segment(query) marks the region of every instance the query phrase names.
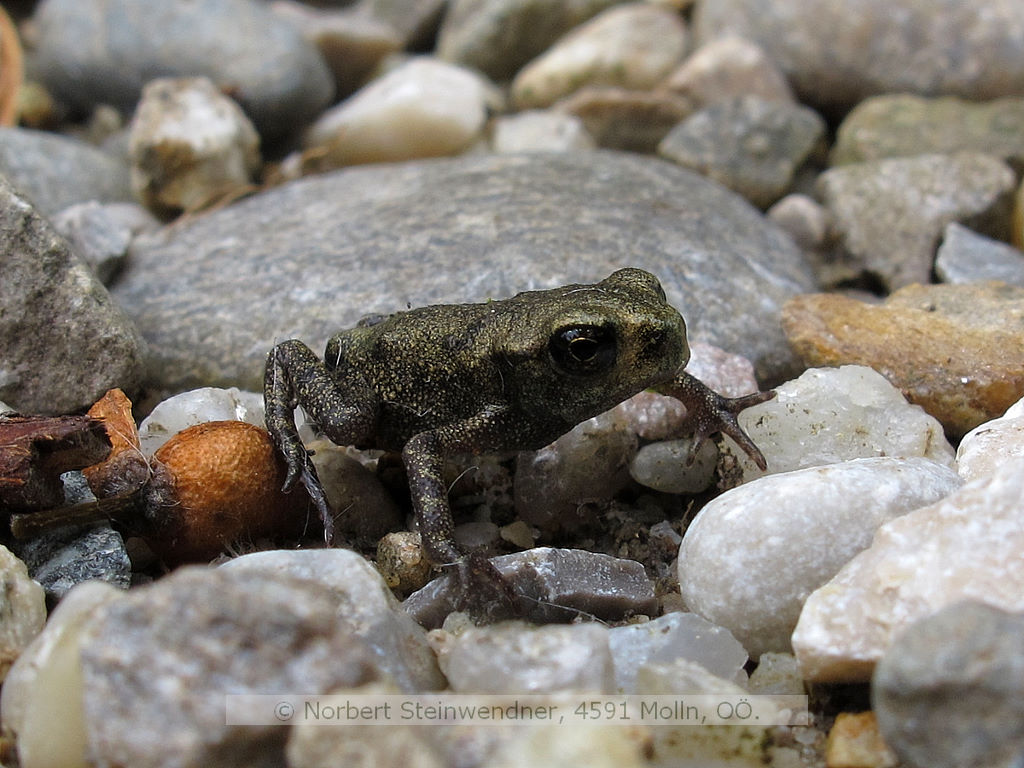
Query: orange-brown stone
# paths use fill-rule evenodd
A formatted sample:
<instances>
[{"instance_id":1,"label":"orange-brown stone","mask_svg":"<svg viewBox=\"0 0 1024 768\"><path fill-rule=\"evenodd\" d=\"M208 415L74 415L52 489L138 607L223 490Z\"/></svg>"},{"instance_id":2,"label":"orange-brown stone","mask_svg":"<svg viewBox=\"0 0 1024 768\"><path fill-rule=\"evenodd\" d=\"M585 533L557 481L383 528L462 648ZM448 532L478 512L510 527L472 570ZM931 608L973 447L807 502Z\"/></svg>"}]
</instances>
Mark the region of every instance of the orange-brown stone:
<instances>
[{"instance_id":1,"label":"orange-brown stone","mask_svg":"<svg viewBox=\"0 0 1024 768\"><path fill-rule=\"evenodd\" d=\"M965 285L912 285L895 292L880 306L833 294L807 294L792 299L783 307L782 323L791 344L807 366L816 367L857 364L870 366L884 375L911 400L939 420L950 435L959 437L982 422L998 416L1024 395L1024 289L994 282Z\"/></svg>"}]
</instances>

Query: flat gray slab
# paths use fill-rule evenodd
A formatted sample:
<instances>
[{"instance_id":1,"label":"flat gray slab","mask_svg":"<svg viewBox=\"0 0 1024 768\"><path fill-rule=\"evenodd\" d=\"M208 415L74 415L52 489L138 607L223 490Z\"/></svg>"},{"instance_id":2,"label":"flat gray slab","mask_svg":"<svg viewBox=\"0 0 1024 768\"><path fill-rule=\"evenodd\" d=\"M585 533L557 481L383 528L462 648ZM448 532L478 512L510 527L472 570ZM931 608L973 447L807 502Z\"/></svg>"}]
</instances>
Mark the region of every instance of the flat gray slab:
<instances>
[{"instance_id":1,"label":"flat gray slab","mask_svg":"<svg viewBox=\"0 0 1024 768\"><path fill-rule=\"evenodd\" d=\"M260 387L264 357L275 342L298 337L320 352L329 336L369 313L398 311L410 306L504 298L524 290L595 281L626 265L644 268L660 276L669 298L685 316L691 336L749 356L761 374L772 378L788 372L795 363L779 324L780 307L791 295L816 289L810 270L788 237L741 198L708 180L658 159L608 152L572 154L482 156L352 168L287 184L213 213L176 226L132 246L129 269L112 291L150 343L149 384L167 391L204 385Z\"/></svg>"}]
</instances>

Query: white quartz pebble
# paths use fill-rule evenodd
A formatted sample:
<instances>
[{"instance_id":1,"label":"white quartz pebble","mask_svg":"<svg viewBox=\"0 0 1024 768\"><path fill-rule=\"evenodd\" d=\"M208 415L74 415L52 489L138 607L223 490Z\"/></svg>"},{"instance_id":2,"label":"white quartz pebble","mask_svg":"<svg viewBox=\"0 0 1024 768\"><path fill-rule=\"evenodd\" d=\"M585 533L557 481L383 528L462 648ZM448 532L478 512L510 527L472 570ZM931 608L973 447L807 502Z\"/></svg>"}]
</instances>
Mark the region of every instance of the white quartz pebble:
<instances>
[{"instance_id":1,"label":"white quartz pebble","mask_svg":"<svg viewBox=\"0 0 1024 768\"><path fill-rule=\"evenodd\" d=\"M988 421L971 430L962 440L957 451L958 471L965 482L993 475L1010 458L1024 458L1024 398L1008 409L1002 417Z\"/></svg>"},{"instance_id":2,"label":"white quartz pebble","mask_svg":"<svg viewBox=\"0 0 1024 768\"><path fill-rule=\"evenodd\" d=\"M851 365L838 368L810 369L799 377L776 388L777 397L748 409L737 420L765 455L770 474L868 457L923 457L953 467L954 452L945 437L941 424L918 406L909 404L900 391L880 374L869 367ZM764 474L730 438L724 438L724 448L736 457L743 472L743 482Z\"/></svg>"},{"instance_id":3,"label":"white quartz pebble","mask_svg":"<svg viewBox=\"0 0 1024 768\"><path fill-rule=\"evenodd\" d=\"M129 145L132 164L131 177L133 190L148 207L167 212L198 209L251 182L260 165L259 136L240 106L220 91L209 78L161 78L150 81L144 89L131 126Z\"/></svg>"},{"instance_id":4,"label":"white quartz pebble","mask_svg":"<svg viewBox=\"0 0 1024 768\"><path fill-rule=\"evenodd\" d=\"M870 545L874 532L882 523L944 497L961 484L954 469L926 459L869 458L763 477L722 494L704 507L686 531L679 552L679 580L683 598L689 609L730 630L754 658L767 651L789 652L791 635L807 596L834 576L853 556Z\"/></svg>"},{"instance_id":5,"label":"white quartz pebble","mask_svg":"<svg viewBox=\"0 0 1024 768\"><path fill-rule=\"evenodd\" d=\"M547 106L585 85L607 85L642 90L649 90L670 73L683 57L687 42L686 28L677 12L653 3L639 2L613 7L574 29L520 71L512 85L512 97L520 108Z\"/></svg>"},{"instance_id":6,"label":"white quartz pebble","mask_svg":"<svg viewBox=\"0 0 1024 768\"><path fill-rule=\"evenodd\" d=\"M963 599L978 600L1008 611L1024 612L1024 523L1024 459L1005 460L994 474L978 478L947 498L888 522L877 531L873 543L807 599L791 641L805 678L812 681L865 681L896 636L914 622Z\"/></svg>"},{"instance_id":7,"label":"white quartz pebble","mask_svg":"<svg viewBox=\"0 0 1024 768\"><path fill-rule=\"evenodd\" d=\"M234 387L227 389L205 387L178 394L159 403L139 425L140 444L144 454L150 456L165 442L178 432L196 424L222 420L237 420L264 427L264 411L262 394L240 390Z\"/></svg>"},{"instance_id":8,"label":"white quartz pebble","mask_svg":"<svg viewBox=\"0 0 1024 768\"><path fill-rule=\"evenodd\" d=\"M374 162L388 162L456 154L468 148L481 134L486 120L488 103L493 98L490 85L482 76L463 68L426 57L411 60L365 86L348 99L322 115L306 134L303 144L316 150L318 162L323 168Z\"/></svg>"}]
</instances>

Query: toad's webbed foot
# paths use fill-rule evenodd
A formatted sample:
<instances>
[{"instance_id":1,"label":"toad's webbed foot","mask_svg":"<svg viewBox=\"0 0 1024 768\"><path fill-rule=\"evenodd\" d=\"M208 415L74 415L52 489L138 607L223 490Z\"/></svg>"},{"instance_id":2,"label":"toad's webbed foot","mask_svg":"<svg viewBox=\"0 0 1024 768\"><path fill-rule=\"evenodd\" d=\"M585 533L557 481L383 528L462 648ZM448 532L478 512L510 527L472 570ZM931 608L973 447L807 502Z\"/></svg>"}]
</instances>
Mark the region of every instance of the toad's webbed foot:
<instances>
[{"instance_id":1,"label":"toad's webbed foot","mask_svg":"<svg viewBox=\"0 0 1024 768\"><path fill-rule=\"evenodd\" d=\"M745 409L773 398L776 394L773 390L755 393L737 398L727 398L717 393L689 374L683 373L671 382L656 388L659 392L677 398L687 406L687 416L685 427L688 432L692 431L694 438L687 461L692 463L700 447L709 436L720 432L729 436L742 448L760 469L766 470L767 463L761 451L739 425L736 416Z\"/></svg>"},{"instance_id":2,"label":"toad's webbed foot","mask_svg":"<svg viewBox=\"0 0 1024 768\"><path fill-rule=\"evenodd\" d=\"M334 542L334 521L333 514L327 499L326 493L313 465L309 452L306 451L302 469L299 472L299 478L315 507L324 529L324 541L327 546L332 546ZM285 490L289 488L286 483Z\"/></svg>"},{"instance_id":3,"label":"toad's webbed foot","mask_svg":"<svg viewBox=\"0 0 1024 768\"><path fill-rule=\"evenodd\" d=\"M508 579L481 553L475 552L461 557L453 566L457 609L468 613L475 624L487 624L502 620L521 617L522 613L519 603L519 598Z\"/></svg>"}]
</instances>

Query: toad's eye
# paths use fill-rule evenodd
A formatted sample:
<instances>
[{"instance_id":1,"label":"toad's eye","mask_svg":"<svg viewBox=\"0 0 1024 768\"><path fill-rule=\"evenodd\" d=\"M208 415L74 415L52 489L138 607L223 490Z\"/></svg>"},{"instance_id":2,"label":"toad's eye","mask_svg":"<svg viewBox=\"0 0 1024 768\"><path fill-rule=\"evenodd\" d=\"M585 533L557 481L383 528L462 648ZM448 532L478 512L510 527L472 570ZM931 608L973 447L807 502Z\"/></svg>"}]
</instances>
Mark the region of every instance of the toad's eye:
<instances>
[{"instance_id":1,"label":"toad's eye","mask_svg":"<svg viewBox=\"0 0 1024 768\"><path fill-rule=\"evenodd\" d=\"M591 374L605 371L614 365L616 357L616 338L613 330L607 327L587 325L565 327L555 332L549 340L549 348L551 357L557 368L569 374Z\"/></svg>"}]
</instances>

